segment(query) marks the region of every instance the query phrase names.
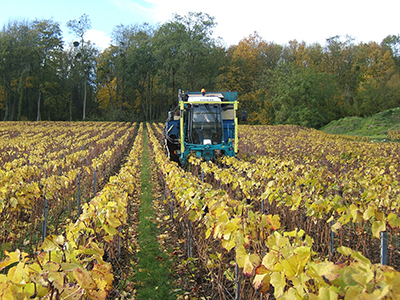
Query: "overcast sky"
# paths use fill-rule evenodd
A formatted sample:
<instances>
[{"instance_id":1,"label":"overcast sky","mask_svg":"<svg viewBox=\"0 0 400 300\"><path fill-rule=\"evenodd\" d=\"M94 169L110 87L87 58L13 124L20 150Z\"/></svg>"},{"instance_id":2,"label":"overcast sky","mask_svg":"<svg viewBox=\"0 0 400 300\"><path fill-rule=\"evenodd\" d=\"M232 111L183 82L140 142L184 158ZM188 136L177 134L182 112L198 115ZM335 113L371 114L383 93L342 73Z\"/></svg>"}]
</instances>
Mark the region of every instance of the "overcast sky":
<instances>
[{"instance_id":1,"label":"overcast sky","mask_svg":"<svg viewBox=\"0 0 400 300\"><path fill-rule=\"evenodd\" d=\"M216 0L203 0L199 1L183 0L34 0L1 1L0 10L0 23L3 25L12 20L52 19L60 23L64 38L69 43L73 37L69 35L66 25L68 20L77 19L86 12L92 23L92 29L86 37L94 42L101 48L107 47L110 42L110 35L115 25L122 24L126 25L147 22L153 24L159 24L171 19L174 13L183 15L189 12L203 12L213 16L218 24L214 30L215 37L220 36L227 46L235 44L255 31L266 41L285 45L291 40L304 41L309 44L317 42L324 46L326 39L337 35L344 36L348 35L355 38L356 42L365 42L374 41L379 43L388 35L400 35L399 11L400 7L400 0L361 1L357 0L338 0L334 1L312 0L287 0L283 1L259 0L234 1Z\"/></svg>"}]
</instances>

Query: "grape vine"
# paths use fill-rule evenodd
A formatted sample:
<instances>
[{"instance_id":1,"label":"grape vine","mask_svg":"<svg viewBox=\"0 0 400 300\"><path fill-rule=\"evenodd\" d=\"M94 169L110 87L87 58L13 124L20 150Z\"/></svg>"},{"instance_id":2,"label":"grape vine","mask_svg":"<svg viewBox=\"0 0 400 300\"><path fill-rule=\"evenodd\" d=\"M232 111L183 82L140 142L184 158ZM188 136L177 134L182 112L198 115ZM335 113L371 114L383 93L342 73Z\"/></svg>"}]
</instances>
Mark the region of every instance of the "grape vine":
<instances>
[{"instance_id":1,"label":"grape vine","mask_svg":"<svg viewBox=\"0 0 400 300\"><path fill-rule=\"evenodd\" d=\"M164 183L168 200L174 203L174 218L184 232L180 235L187 238L186 245L193 239L192 254L212 287L209 297L230 297L238 299L259 298L273 293L276 298L299 299L352 299L357 296L368 299L390 299L397 296L400 273L392 267L373 263L359 251L338 243L335 248L336 256L327 255L329 247L321 248L321 242L327 244L324 238L329 237L329 222L333 221L332 230L353 232L354 226L366 225L364 235L376 236L385 229L381 221L396 230L395 201L383 201L370 196L364 191L357 194L355 182L361 182L358 171L366 172L368 168L377 172L367 177L371 181L363 183L370 189L368 184L376 186L383 182L372 180L379 175L388 175L381 171L386 164L382 159L382 153L397 153L384 145L373 146L357 141L341 138L331 139L327 136L318 136L318 132L292 127L284 127L279 138L279 128L270 128L281 147L261 142L266 134L259 133L260 127L248 129L252 138L246 139L242 130L242 143L247 143L248 148L242 159L225 158L220 162L223 167L191 158L191 172L204 174L200 177L184 171L165 157L160 142L159 129L151 139L155 148L156 161L159 166L160 176ZM350 154L342 151L339 157L333 155L335 149L327 150L323 143L332 145L342 143L350 147L357 145L360 153L370 150L380 154L374 162L364 156L359 158L356 150ZM341 175L335 176L335 167L347 170L346 180L354 179L340 186L341 182L335 181ZM316 231L300 227L317 222L327 233L316 235ZM317 140L297 146L291 142L315 135ZM397 187L393 182L390 192L386 195L389 199L397 195ZM389 175L394 178L399 175L389 165ZM285 146L290 149L292 156L285 152ZM358 195L363 200L358 202L353 197ZM367 203L364 211L360 203ZM263 151L264 156L253 155ZM304 216L306 221L296 222ZM210 183L206 183L207 177L211 178ZM352 169L355 162L358 168ZM397 159L390 156L389 161ZM235 264L240 271L236 273ZM350 215L349 220L343 218Z\"/></svg>"}]
</instances>

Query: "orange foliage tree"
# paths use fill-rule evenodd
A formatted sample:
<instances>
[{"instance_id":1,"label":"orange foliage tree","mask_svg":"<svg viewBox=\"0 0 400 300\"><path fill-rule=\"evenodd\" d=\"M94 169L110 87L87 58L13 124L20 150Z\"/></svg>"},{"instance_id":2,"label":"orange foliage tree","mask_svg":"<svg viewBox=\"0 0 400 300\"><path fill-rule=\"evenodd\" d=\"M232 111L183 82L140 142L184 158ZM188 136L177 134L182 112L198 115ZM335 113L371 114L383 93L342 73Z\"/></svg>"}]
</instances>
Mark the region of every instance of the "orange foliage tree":
<instances>
[{"instance_id":1,"label":"orange foliage tree","mask_svg":"<svg viewBox=\"0 0 400 300\"><path fill-rule=\"evenodd\" d=\"M248 37L241 40L238 45L230 48L227 52L228 65L222 68L222 73L217 80L217 88L223 90L234 90L238 92L241 107L246 109L249 114L249 122L262 124L271 123L267 113L269 102L260 101L256 87L259 79L265 70L269 68L273 68L277 65L281 55L282 47L273 43L269 43L262 39L256 31Z\"/></svg>"}]
</instances>

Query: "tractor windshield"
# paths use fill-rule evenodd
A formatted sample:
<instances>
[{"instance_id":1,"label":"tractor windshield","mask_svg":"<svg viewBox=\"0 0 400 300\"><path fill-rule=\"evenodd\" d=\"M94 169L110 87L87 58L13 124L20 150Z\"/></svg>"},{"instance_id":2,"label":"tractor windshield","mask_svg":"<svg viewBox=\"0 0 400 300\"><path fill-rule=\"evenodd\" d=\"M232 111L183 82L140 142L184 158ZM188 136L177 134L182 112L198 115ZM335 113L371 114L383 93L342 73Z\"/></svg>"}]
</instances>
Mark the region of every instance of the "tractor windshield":
<instances>
[{"instance_id":1,"label":"tractor windshield","mask_svg":"<svg viewBox=\"0 0 400 300\"><path fill-rule=\"evenodd\" d=\"M193 106L192 115L192 127L191 142L194 144L213 144L213 145L222 143L223 134L222 123L221 104L200 104Z\"/></svg>"}]
</instances>

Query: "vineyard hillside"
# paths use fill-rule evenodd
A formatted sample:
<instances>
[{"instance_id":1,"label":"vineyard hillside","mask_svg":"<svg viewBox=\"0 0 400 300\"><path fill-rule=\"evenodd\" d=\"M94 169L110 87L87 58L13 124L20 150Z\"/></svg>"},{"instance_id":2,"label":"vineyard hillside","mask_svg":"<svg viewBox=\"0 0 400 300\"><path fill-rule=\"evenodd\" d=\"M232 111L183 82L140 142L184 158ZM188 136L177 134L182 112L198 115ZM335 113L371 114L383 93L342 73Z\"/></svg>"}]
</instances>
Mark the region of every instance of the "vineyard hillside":
<instances>
[{"instance_id":1,"label":"vineyard hillside","mask_svg":"<svg viewBox=\"0 0 400 300\"><path fill-rule=\"evenodd\" d=\"M382 141L392 139L390 133L400 130L400 108L393 108L376 114L372 116L363 118L359 117L348 117L333 121L320 129L325 133L345 135L351 135L367 137L376 141Z\"/></svg>"},{"instance_id":2,"label":"vineyard hillside","mask_svg":"<svg viewBox=\"0 0 400 300\"><path fill-rule=\"evenodd\" d=\"M290 125L268 126L241 125L238 129L238 154L234 157L222 156L214 161L205 161L191 154L183 167L170 160L165 147L162 123L72 122L0 122L0 275L0 299L71 299L82 300L135 299L259 299L400 299L400 144L389 140L399 140L399 130L388 130L388 142L375 143L362 136L335 135L309 128ZM386 111L386 119L398 111Z\"/></svg>"}]
</instances>

